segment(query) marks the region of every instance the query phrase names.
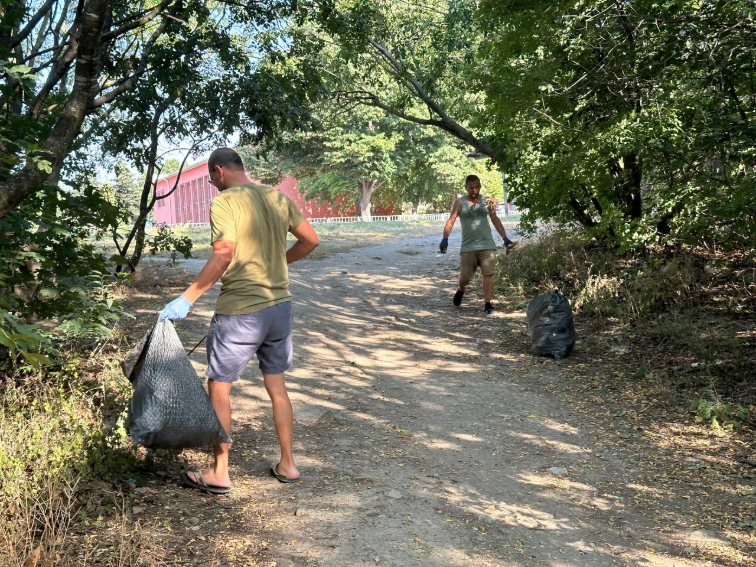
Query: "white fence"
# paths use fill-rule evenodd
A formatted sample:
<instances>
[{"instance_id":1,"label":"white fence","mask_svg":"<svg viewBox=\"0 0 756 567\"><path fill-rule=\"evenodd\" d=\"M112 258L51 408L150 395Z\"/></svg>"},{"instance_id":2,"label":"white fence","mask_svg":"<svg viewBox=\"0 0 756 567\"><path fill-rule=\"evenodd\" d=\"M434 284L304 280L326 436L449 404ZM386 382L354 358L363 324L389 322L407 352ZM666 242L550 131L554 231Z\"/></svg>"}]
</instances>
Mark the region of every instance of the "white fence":
<instances>
[{"instance_id":1,"label":"white fence","mask_svg":"<svg viewBox=\"0 0 756 567\"><path fill-rule=\"evenodd\" d=\"M443 213L439 214L425 214L403 215L372 215L370 220L375 221L393 222L398 221L433 220L442 220L448 218L449 213ZM308 219L310 223L347 223L362 222L361 217L325 217L323 218L312 218Z\"/></svg>"},{"instance_id":2,"label":"white fence","mask_svg":"<svg viewBox=\"0 0 756 567\"><path fill-rule=\"evenodd\" d=\"M374 221L394 222L401 221L434 220L444 220L448 218L449 213L442 213L438 214L425 214L403 215L373 215L370 219ZM309 223L350 223L363 222L360 216L353 217L338 217L308 218ZM197 228L209 228L209 222L203 223L183 223L169 224L168 226L176 227Z\"/></svg>"}]
</instances>

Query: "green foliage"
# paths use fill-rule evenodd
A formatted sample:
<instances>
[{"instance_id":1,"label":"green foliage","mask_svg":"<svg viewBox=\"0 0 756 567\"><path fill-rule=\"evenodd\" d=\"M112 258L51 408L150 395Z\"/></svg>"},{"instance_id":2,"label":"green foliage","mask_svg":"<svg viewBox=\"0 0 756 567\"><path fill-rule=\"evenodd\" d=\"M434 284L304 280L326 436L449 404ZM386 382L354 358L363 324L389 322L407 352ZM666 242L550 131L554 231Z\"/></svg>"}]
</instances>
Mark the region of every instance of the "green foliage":
<instances>
[{"instance_id":1,"label":"green foliage","mask_svg":"<svg viewBox=\"0 0 756 567\"><path fill-rule=\"evenodd\" d=\"M513 196L527 212L526 222L579 220L592 234L626 249L644 247L661 237L668 242L698 242L711 239L747 242L755 235L756 196L752 190L755 179L754 70L750 62L756 49L756 11L746 3L718 1L702 4L679 2L660 3L649 1L627 3L517 2L483 2L479 13L487 38L482 51L491 66L480 66L488 104L488 119L499 134L513 172Z\"/></svg>"},{"instance_id":2,"label":"green foliage","mask_svg":"<svg viewBox=\"0 0 756 567\"><path fill-rule=\"evenodd\" d=\"M447 211L457 193L461 192L465 176L472 173L479 175L483 181L485 193L497 198L502 198L501 173L487 169L485 161L468 158L466 149L450 140L431 128L407 123L373 109L357 108L348 113L341 112L334 105L321 109L317 129L288 136L276 151L269 151L265 156L249 147L242 147L240 151L250 173L264 181L275 183L288 174L299 179L299 186L308 196L322 201L356 203L368 192L372 202L416 209L421 204L431 211Z\"/></svg>"},{"instance_id":3,"label":"green foliage","mask_svg":"<svg viewBox=\"0 0 756 567\"><path fill-rule=\"evenodd\" d=\"M42 334L40 326L36 324L25 324L19 321L11 312L0 312L0 345L7 349L9 358L12 364L16 363L17 356L21 355L26 362L36 370L40 370L42 365L49 365L53 363L42 352L51 351L51 346L48 338ZM8 307L0 304L0 309Z\"/></svg>"},{"instance_id":4,"label":"green foliage","mask_svg":"<svg viewBox=\"0 0 756 567\"><path fill-rule=\"evenodd\" d=\"M106 198L120 209L126 217L133 221L139 213L142 184L138 177L130 171L128 167L123 163L119 162L114 167L116 176L114 181L103 186L102 191Z\"/></svg>"},{"instance_id":5,"label":"green foliage","mask_svg":"<svg viewBox=\"0 0 756 567\"><path fill-rule=\"evenodd\" d=\"M722 243L734 247L751 244L756 236L756 79L756 9L752 2L721 0L706 3L603 0L599 2L494 0L439 0L398 3L387 0L369 3L346 0L313 13L312 25L329 39L311 43L327 66L330 91L339 102L372 106L407 121L432 126L490 157L511 182L511 197L524 212L523 225L532 228L542 221L581 225L590 235L624 251L641 249L655 243L678 244Z\"/></svg>"},{"instance_id":6,"label":"green foliage","mask_svg":"<svg viewBox=\"0 0 756 567\"><path fill-rule=\"evenodd\" d=\"M668 258L659 250L644 255L636 254L618 255L615 250L593 243L588 245L580 238L570 233L558 232L521 247L507 259L507 266L497 277L497 285L502 292L513 290L522 295L529 296L559 288L569 298L576 314L593 318L613 317L622 322L638 321L673 307L680 307L701 292L703 282L708 278L703 269L703 264L693 256L684 254Z\"/></svg>"},{"instance_id":7,"label":"green foliage","mask_svg":"<svg viewBox=\"0 0 756 567\"><path fill-rule=\"evenodd\" d=\"M709 426L714 429L736 429L741 427L742 423L746 416L745 408L738 404L728 403L723 401L714 388L707 388L702 393L701 397L693 400L690 406L690 410L696 413L695 421Z\"/></svg>"},{"instance_id":8,"label":"green foliage","mask_svg":"<svg viewBox=\"0 0 756 567\"><path fill-rule=\"evenodd\" d=\"M26 116L13 114L0 121L0 183L7 179L13 170L21 161L20 155L30 153L33 165L48 172L51 172L51 165L44 154L37 153L40 149L40 139L47 133L44 125ZM15 96L19 93L30 94L36 83L37 76L31 73L32 69L26 65L14 65L5 60L0 49L0 77L4 78L4 82L0 84L0 101Z\"/></svg>"},{"instance_id":9,"label":"green foliage","mask_svg":"<svg viewBox=\"0 0 756 567\"><path fill-rule=\"evenodd\" d=\"M187 236L178 236L171 228L166 225L159 225L150 242L150 251L152 255L165 251L170 252L171 262L175 264L180 254L185 260L192 256L191 252L193 245L191 238Z\"/></svg>"},{"instance_id":10,"label":"green foliage","mask_svg":"<svg viewBox=\"0 0 756 567\"><path fill-rule=\"evenodd\" d=\"M103 229L118 221L117 209L99 197L90 186L75 193L50 187L45 191L27 200L23 206L0 219L0 230L5 236L0 242L0 306L3 312L0 322L0 341L12 362L19 353L35 368L50 361L44 356L54 354L54 345L86 338L97 338L109 335L111 327L123 314L119 304L113 297L113 287L118 281L108 274L105 259L85 240L92 232ZM39 325L42 320L53 320L58 324L53 328Z\"/></svg>"},{"instance_id":11,"label":"green foliage","mask_svg":"<svg viewBox=\"0 0 756 567\"><path fill-rule=\"evenodd\" d=\"M161 175L165 175L177 172L181 167L181 163L178 159L172 158L168 158L164 163L161 169Z\"/></svg>"}]
</instances>

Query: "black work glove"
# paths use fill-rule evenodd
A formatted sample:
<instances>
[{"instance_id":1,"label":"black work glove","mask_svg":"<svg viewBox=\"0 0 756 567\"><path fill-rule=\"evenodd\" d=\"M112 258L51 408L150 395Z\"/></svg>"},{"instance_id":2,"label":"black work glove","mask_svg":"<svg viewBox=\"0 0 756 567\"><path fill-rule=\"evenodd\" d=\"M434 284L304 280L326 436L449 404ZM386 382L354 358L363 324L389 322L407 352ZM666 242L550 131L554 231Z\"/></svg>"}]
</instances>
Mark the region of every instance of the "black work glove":
<instances>
[{"instance_id":1,"label":"black work glove","mask_svg":"<svg viewBox=\"0 0 756 567\"><path fill-rule=\"evenodd\" d=\"M441 242L439 246L439 249L440 253L444 253L444 255L447 251L448 245L448 238L444 237Z\"/></svg>"}]
</instances>

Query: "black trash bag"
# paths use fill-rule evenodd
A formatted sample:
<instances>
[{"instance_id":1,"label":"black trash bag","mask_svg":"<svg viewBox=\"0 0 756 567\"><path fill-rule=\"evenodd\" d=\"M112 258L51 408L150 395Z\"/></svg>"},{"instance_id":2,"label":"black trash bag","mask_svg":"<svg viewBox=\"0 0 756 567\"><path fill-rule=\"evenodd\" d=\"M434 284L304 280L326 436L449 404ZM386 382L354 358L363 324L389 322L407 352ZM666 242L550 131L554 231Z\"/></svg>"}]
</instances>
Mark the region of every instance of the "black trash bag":
<instances>
[{"instance_id":1,"label":"black trash bag","mask_svg":"<svg viewBox=\"0 0 756 567\"><path fill-rule=\"evenodd\" d=\"M134 392L129 404L129 431L132 443L151 448L176 449L203 447L232 441L223 429L211 404L208 396L181 343L172 323L168 319L156 324L127 356L121 364L124 373L134 386Z\"/></svg>"},{"instance_id":2,"label":"black trash bag","mask_svg":"<svg viewBox=\"0 0 756 567\"><path fill-rule=\"evenodd\" d=\"M552 356L557 360L568 356L573 350L576 340L573 316L569 301L556 289L554 293L539 295L530 300L526 309L529 335L534 344L537 354L544 356Z\"/></svg>"}]
</instances>

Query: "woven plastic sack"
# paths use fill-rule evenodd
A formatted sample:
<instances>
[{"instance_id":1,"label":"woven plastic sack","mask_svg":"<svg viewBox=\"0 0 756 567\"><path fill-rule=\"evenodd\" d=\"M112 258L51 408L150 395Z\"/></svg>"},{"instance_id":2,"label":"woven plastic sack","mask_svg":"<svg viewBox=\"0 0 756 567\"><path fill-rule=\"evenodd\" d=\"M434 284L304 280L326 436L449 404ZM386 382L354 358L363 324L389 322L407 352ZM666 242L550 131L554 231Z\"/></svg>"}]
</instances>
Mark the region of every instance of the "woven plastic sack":
<instances>
[{"instance_id":1,"label":"woven plastic sack","mask_svg":"<svg viewBox=\"0 0 756 567\"><path fill-rule=\"evenodd\" d=\"M528 332L537 353L543 356L552 356L557 360L568 356L573 350L576 340L576 335L573 316L569 301L557 290L553 293L539 295L530 300L527 307Z\"/></svg>"},{"instance_id":2,"label":"woven plastic sack","mask_svg":"<svg viewBox=\"0 0 756 567\"><path fill-rule=\"evenodd\" d=\"M132 442L151 448L178 449L208 446L232 442L221 426L207 394L182 345L172 323L168 319L155 324L153 328L127 356L121 364L124 373L133 384L134 390L129 406L129 432Z\"/></svg>"}]
</instances>

